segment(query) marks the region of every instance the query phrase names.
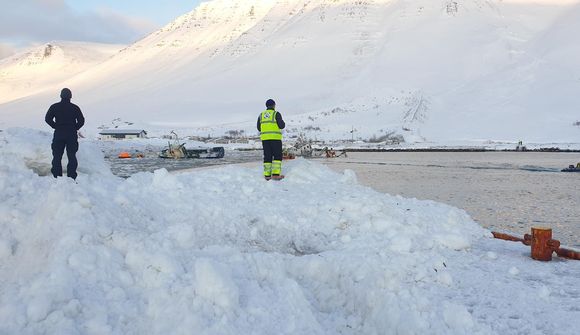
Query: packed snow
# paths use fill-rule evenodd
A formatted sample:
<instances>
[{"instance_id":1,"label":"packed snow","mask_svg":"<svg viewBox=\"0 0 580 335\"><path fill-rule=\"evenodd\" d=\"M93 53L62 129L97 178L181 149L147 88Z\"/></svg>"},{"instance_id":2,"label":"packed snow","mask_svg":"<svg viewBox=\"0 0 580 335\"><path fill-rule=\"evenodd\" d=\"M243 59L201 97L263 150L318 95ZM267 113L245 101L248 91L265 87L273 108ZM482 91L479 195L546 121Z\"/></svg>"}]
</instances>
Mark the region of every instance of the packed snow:
<instances>
[{"instance_id":1,"label":"packed snow","mask_svg":"<svg viewBox=\"0 0 580 335\"><path fill-rule=\"evenodd\" d=\"M525 246L491 239L490 233L477 225L463 210L434 202L381 194L358 184L354 171L334 172L320 164L300 159L284 165L286 180L270 183L261 178L260 164L175 173L159 170L152 173L138 173L127 179L115 177L109 171L97 146L91 141L80 141L78 180L47 177L50 160L50 134L34 130L10 129L0 132L0 248L0 334L430 334L577 334L580 323L580 289L577 285L580 269L577 262L558 259L550 263L533 262Z\"/></svg>"}]
</instances>

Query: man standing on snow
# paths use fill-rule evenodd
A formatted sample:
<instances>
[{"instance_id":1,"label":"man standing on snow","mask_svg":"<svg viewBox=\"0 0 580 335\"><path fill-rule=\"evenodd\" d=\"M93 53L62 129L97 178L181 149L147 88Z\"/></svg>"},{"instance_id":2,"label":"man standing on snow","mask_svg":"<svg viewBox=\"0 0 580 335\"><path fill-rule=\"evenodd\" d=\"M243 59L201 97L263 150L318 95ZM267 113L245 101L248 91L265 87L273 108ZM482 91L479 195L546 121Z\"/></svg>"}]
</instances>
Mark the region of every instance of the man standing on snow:
<instances>
[{"instance_id":1,"label":"man standing on snow","mask_svg":"<svg viewBox=\"0 0 580 335\"><path fill-rule=\"evenodd\" d=\"M257 122L257 128L260 134L263 146L264 160L264 176L266 180L274 179L275 180L280 180L285 177L281 174L282 166L282 134L281 130L285 128L285 124L280 113L275 110L275 100L269 99L266 103L267 110L261 113Z\"/></svg>"},{"instance_id":2,"label":"man standing on snow","mask_svg":"<svg viewBox=\"0 0 580 335\"><path fill-rule=\"evenodd\" d=\"M78 163L76 157L76 153L78 150L78 137L77 133L84 124L85 120L83 115L79 107L71 102L72 96L71 89L63 88L60 95L61 102L53 104L49 109L45 117L46 123L55 129L52 144L52 150L53 156L51 172L55 178L62 176L62 168L61 161L66 147L68 160L67 171L67 176L76 180Z\"/></svg>"}]
</instances>

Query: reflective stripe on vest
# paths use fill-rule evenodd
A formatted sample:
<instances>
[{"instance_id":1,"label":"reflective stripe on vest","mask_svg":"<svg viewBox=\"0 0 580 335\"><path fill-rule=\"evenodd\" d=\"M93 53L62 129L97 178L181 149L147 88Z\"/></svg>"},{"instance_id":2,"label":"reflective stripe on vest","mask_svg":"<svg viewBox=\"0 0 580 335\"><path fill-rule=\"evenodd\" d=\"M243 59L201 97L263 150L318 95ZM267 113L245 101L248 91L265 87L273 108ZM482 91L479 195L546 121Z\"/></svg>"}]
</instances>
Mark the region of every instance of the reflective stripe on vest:
<instances>
[{"instance_id":1,"label":"reflective stripe on vest","mask_svg":"<svg viewBox=\"0 0 580 335\"><path fill-rule=\"evenodd\" d=\"M282 133L276 122L276 111L272 110L267 110L262 113L260 118L261 130L260 136L262 141L265 140L282 140Z\"/></svg>"}]
</instances>

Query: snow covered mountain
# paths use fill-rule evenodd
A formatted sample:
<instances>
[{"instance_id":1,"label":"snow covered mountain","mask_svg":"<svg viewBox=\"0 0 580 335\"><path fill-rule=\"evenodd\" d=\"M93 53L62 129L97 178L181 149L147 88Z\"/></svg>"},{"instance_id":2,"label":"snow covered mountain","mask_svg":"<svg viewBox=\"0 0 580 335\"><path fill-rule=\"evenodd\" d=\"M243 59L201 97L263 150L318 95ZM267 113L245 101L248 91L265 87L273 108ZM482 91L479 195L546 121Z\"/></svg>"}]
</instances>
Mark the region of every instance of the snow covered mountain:
<instances>
[{"instance_id":1,"label":"snow covered mountain","mask_svg":"<svg viewBox=\"0 0 580 335\"><path fill-rule=\"evenodd\" d=\"M72 88L77 102L84 108L90 129L117 118L141 124L149 130L185 127L201 132L240 129L253 132L255 119L267 98L275 98L288 123L290 133L306 132L310 136L320 138L350 138L352 128L362 138L400 134L408 141L433 141L487 139L551 141L575 141L580 133L580 115L574 110L580 103L580 96L572 93L580 89L580 53L575 32L580 30L580 1L472 0L237 0L215 0L206 3L124 50L107 61L61 83ZM0 105L0 126L16 124L41 126L42 117L32 111L53 102L59 90L53 89L17 102Z\"/></svg>"},{"instance_id":2,"label":"snow covered mountain","mask_svg":"<svg viewBox=\"0 0 580 335\"><path fill-rule=\"evenodd\" d=\"M121 45L73 42L51 42L4 59L0 60L0 103L11 101L23 97L29 96L71 77L109 58L121 49Z\"/></svg>"}]
</instances>

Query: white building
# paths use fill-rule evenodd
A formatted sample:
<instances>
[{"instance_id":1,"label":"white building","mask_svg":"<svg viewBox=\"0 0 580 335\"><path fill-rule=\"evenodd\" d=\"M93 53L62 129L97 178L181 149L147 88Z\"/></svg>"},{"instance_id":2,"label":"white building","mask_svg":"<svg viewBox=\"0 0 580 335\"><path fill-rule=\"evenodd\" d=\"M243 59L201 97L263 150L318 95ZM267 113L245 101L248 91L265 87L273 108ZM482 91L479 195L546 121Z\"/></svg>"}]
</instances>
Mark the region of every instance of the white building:
<instances>
[{"instance_id":1,"label":"white building","mask_svg":"<svg viewBox=\"0 0 580 335\"><path fill-rule=\"evenodd\" d=\"M146 130L141 130L119 129L107 129L109 130L104 130L99 133L102 140L113 140L124 139L145 138L147 134Z\"/></svg>"}]
</instances>

